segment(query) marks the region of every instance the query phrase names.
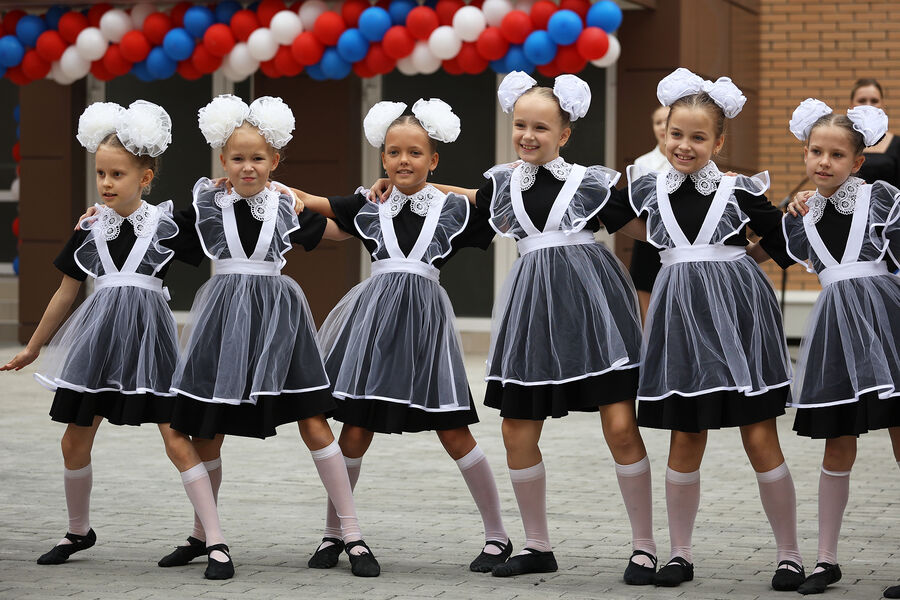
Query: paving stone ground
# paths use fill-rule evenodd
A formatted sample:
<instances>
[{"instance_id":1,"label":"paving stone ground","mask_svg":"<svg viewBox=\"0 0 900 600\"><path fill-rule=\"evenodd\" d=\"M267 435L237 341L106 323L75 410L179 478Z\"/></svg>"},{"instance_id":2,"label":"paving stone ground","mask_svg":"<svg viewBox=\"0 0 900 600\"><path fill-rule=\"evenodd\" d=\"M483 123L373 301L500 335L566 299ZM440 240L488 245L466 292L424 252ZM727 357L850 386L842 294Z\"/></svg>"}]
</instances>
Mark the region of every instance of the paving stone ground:
<instances>
[{"instance_id":1,"label":"paving stone ground","mask_svg":"<svg viewBox=\"0 0 900 600\"><path fill-rule=\"evenodd\" d=\"M94 481L91 522L99 543L60 566L37 566L34 560L59 539L67 527L59 440L64 428L46 417L52 395L34 383L30 369L0 376L0 599L153 599L210 598L256 600L288 598L451 599L720 599L793 598L793 593L775 593L769 588L776 548L758 498L756 482L735 430L712 432L702 469L703 493L694 536L695 580L672 590L625 586L620 579L630 551L630 530L597 414L579 414L546 423L542 444L548 475L548 506L551 537L560 567L558 573L504 579L468 572L467 565L482 547L481 523L461 476L432 433L377 437L363 464L356 500L365 536L381 562L383 574L377 579L353 578L345 558L331 571L310 570L304 565L320 537L326 496L295 426L283 426L276 437L265 441L230 438L223 447L224 479L220 497L221 515L236 564L237 576L226 583L203 580L204 560L183 568L160 569L155 561L190 533L191 509L176 472L166 458L157 428L101 426L93 453ZM885 586L900 582L900 475L885 431L862 437L838 554L845 578L827 591L827 598L877 599ZM808 565L815 563L817 482L823 443L797 437L791 432L792 410L779 423L783 446L797 486L800 542ZM525 537L506 470L498 414L478 405L482 422L472 427L497 476L506 525L517 548ZM655 530L662 558L669 552L663 484L669 436L663 431L644 431L652 463ZM468 368L475 398L483 396L482 357L471 356ZM19 347L0 345L0 360L7 361Z\"/></svg>"}]
</instances>

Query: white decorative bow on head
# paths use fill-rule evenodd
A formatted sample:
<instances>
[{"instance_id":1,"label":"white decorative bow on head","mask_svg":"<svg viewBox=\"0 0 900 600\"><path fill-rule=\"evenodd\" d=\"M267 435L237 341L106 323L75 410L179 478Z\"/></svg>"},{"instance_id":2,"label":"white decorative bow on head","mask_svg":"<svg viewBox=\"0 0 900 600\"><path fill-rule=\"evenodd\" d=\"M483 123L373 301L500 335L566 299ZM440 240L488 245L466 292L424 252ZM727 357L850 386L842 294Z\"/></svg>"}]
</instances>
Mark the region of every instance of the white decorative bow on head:
<instances>
[{"instance_id":1,"label":"white decorative bow on head","mask_svg":"<svg viewBox=\"0 0 900 600\"><path fill-rule=\"evenodd\" d=\"M591 93L590 88L586 82L574 75L564 74L557 77L554 82L553 93L557 99L563 111L569 114L570 120L574 121L585 116L589 108L591 100ZM537 85L537 81L527 74L521 71L513 71L504 77L498 89L498 97L502 110L508 114L512 111L517 100L527 91Z\"/></svg>"},{"instance_id":2,"label":"white decorative bow on head","mask_svg":"<svg viewBox=\"0 0 900 600\"><path fill-rule=\"evenodd\" d=\"M727 118L734 118L740 113L747 99L729 77L721 77L714 82L704 79L685 68L681 67L677 69L660 81L657 88L657 96L661 104L669 106L680 98L702 92L706 92L723 111Z\"/></svg>"},{"instance_id":3,"label":"white decorative bow on head","mask_svg":"<svg viewBox=\"0 0 900 600\"><path fill-rule=\"evenodd\" d=\"M104 138L114 132L122 144L131 154L157 157L163 153L172 140L171 132L172 126L171 118L163 108L153 103L138 99L126 109L116 103L100 102L94 103L87 107L79 119L77 139L89 152L94 153Z\"/></svg>"},{"instance_id":4,"label":"white decorative bow on head","mask_svg":"<svg viewBox=\"0 0 900 600\"><path fill-rule=\"evenodd\" d=\"M461 131L461 124L459 118L448 104L440 99L433 98L428 100L422 99L417 100L412 108L412 113L431 138L444 143L451 143L457 139ZM407 107L406 103L382 101L373 105L364 119L363 125L366 138L372 146L378 148L382 146L388 129L393 122L402 115Z\"/></svg>"},{"instance_id":5,"label":"white decorative bow on head","mask_svg":"<svg viewBox=\"0 0 900 600\"><path fill-rule=\"evenodd\" d=\"M888 130L888 118L882 109L868 105L860 105L847 110L847 116L850 120L854 129L862 135L865 146L872 146L878 143ZM828 105L817 99L807 98L793 111L789 126L790 131L803 143L808 140L812 127L820 118L833 112Z\"/></svg>"},{"instance_id":6,"label":"white decorative bow on head","mask_svg":"<svg viewBox=\"0 0 900 600\"><path fill-rule=\"evenodd\" d=\"M206 140L214 149L223 147L236 128L241 126L245 120L255 126L270 145L277 149L283 148L292 138L291 133L295 126L294 116L290 108L278 97L264 96L256 99L249 106L240 98L230 94L225 94L217 97L198 111L198 121L200 129Z\"/></svg>"}]
</instances>

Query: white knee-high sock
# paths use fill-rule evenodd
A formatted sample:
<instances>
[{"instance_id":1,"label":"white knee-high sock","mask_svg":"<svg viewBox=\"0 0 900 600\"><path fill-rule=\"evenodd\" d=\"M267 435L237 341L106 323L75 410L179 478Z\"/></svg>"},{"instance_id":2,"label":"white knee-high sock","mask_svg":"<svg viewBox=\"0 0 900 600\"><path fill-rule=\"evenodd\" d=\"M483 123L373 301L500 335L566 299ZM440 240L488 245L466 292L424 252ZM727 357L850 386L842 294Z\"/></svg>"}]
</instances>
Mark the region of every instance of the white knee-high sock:
<instances>
[{"instance_id":1,"label":"white knee-high sock","mask_svg":"<svg viewBox=\"0 0 900 600\"><path fill-rule=\"evenodd\" d=\"M207 547L226 542L221 528L215 500L206 467L202 462L181 473L182 481L189 499L201 521L205 535L205 539Z\"/></svg>"},{"instance_id":2,"label":"white knee-high sock","mask_svg":"<svg viewBox=\"0 0 900 600\"><path fill-rule=\"evenodd\" d=\"M699 509L700 493L700 470L683 474L667 467L666 480L666 501L671 544L671 558L680 557L692 563L692 554L691 539L696 516Z\"/></svg>"},{"instance_id":3,"label":"white knee-high sock","mask_svg":"<svg viewBox=\"0 0 900 600\"><path fill-rule=\"evenodd\" d=\"M651 469L649 460L647 456L636 462L628 465L614 463L618 482L632 530L632 542L633 550L641 550L656 556L656 546L653 534L652 515L652 498ZM651 562L645 556L647 563Z\"/></svg>"},{"instance_id":4,"label":"white knee-high sock","mask_svg":"<svg viewBox=\"0 0 900 600\"><path fill-rule=\"evenodd\" d=\"M486 541L497 541L505 544L509 539L503 524L500 509L500 502L495 480L493 473L484 453L476 443L472 450L461 458L455 461L460 470L480 513L483 523ZM486 552L499 554L500 549L492 545L486 547Z\"/></svg>"},{"instance_id":5,"label":"white knee-high sock","mask_svg":"<svg viewBox=\"0 0 900 600\"><path fill-rule=\"evenodd\" d=\"M832 564L837 564L837 547L843 515L849 498L849 489L850 471L835 472L827 470L823 466L820 473L818 507L819 537L817 561Z\"/></svg>"},{"instance_id":6,"label":"white knee-high sock","mask_svg":"<svg viewBox=\"0 0 900 600\"><path fill-rule=\"evenodd\" d=\"M90 498L92 486L92 466L89 464L83 468L74 470L64 469L64 487L68 516L68 532L78 535L86 535L90 529ZM70 544L69 539L63 538L59 544Z\"/></svg>"},{"instance_id":7,"label":"white knee-high sock","mask_svg":"<svg viewBox=\"0 0 900 600\"><path fill-rule=\"evenodd\" d=\"M546 511L546 472L542 461L526 469L509 469L510 477L523 522L526 536L525 547L540 551L551 551Z\"/></svg>"},{"instance_id":8,"label":"white knee-high sock","mask_svg":"<svg viewBox=\"0 0 900 600\"><path fill-rule=\"evenodd\" d=\"M329 537L338 539L342 539L342 533L340 520L333 504L329 498L327 501L326 525L323 537ZM351 492L354 491L360 475L362 458L351 458L343 456L351 487ZM323 544L324 546L331 545L330 541Z\"/></svg>"},{"instance_id":9,"label":"white knee-high sock","mask_svg":"<svg viewBox=\"0 0 900 600\"><path fill-rule=\"evenodd\" d=\"M348 542L360 540L362 536L358 521L350 483L347 470L340 447L336 440L322 449L311 451L312 457L322 482L330 499L334 505L340 522L343 542Z\"/></svg>"},{"instance_id":10,"label":"white knee-high sock","mask_svg":"<svg viewBox=\"0 0 900 600\"><path fill-rule=\"evenodd\" d=\"M790 560L802 565L802 560L798 546L795 486L786 463L782 464L768 472L756 472L761 501L773 531L777 547L777 562L784 560Z\"/></svg>"},{"instance_id":11,"label":"white knee-high sock","mask_svg":"<svg viewBox=\"0 0 900 600\"><path fill-rule=\"evenodd\" d=\"M222 479L222 465L221 456L209 461L205 461L202 463L206 469L209 477L214 499L217 505L218 494ZM202 523L198 515L195 510L194 515L194 526L191 536L205 542L205 534Z\"/></svg>"}]
</instances>

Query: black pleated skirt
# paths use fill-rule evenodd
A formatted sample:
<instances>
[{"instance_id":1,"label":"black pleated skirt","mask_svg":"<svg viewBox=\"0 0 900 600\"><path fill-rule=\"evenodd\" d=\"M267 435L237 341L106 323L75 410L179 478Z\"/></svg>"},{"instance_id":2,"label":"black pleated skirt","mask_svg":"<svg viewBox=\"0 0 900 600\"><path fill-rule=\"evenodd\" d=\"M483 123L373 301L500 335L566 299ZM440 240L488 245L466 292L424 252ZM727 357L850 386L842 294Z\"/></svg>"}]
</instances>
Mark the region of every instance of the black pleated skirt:
<instances>
[{"instance_id":1,"label":"black pleated skirt","mask_svg":"<svg viewBox=\"0 0 900 600\"><path fill-rule=\"evenodd\" d=\"M790 385L785 385L751 397L736 391L718 391L691 397L673 394L662 399L650 401L640 401L638 407L638 426L646 427L696 433L711 429L717 429L754 424L785 414L785 407L790 398Z\"/></svg>"},{"instance_id":2,"label":"black pleated skirt","mask_svg":"<svg viewBox=\"0 0 900 600\"><path fill-rule=\"evenodd\" d=\"M115 425L140 425L146 423L166 423L171 420L175 397L158 396L150 393L128 394L113 391L95 392L80 392L60 387L56 391L49 415L53 421L87 427L93 424L94 417L98 415Z\"/></svg>"}]
</instances>

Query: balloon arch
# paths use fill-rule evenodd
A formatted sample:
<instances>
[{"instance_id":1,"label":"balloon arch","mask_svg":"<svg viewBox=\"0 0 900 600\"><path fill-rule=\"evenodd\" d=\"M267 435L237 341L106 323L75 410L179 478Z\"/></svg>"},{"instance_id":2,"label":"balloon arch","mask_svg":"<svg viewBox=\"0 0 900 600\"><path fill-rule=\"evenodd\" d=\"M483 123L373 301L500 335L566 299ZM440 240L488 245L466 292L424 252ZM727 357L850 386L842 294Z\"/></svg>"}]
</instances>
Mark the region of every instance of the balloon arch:
<instances>
[{"instance_id":1,"label":"balloon arch","mask_svg":"<svg viewBox=\"0 0 900 600\"><path fill-rule=\"evenodd\" d=\"M622 22L622 11L613 0L559 0L558 4L549 0L429 0L421 4L415 0L343 0L329 4L321 0L287 3L280 0L264 0L247 5L233 0L225 0L211 4L179 3L164 11L149 3L134 4L128 10L99 2L82 11L55 5L41 15L15 10L3 13L0 43L0 74L20 86L46 77L66 86L90 74L103 81L131 73L143 81L167 79L177 74L188 81L220 70L229 80L242 80L259 70L271 78L296 76L304 71L315 80L341 79L353 73L365 78L397 70L406 75L429 74L441 69L454 75L479 73L489 68L498 73L519 70L553 76L563 73L577 73L587 66L608 67L618 59L621 47L613 34Z\"/></svg>"}]
</instances>

